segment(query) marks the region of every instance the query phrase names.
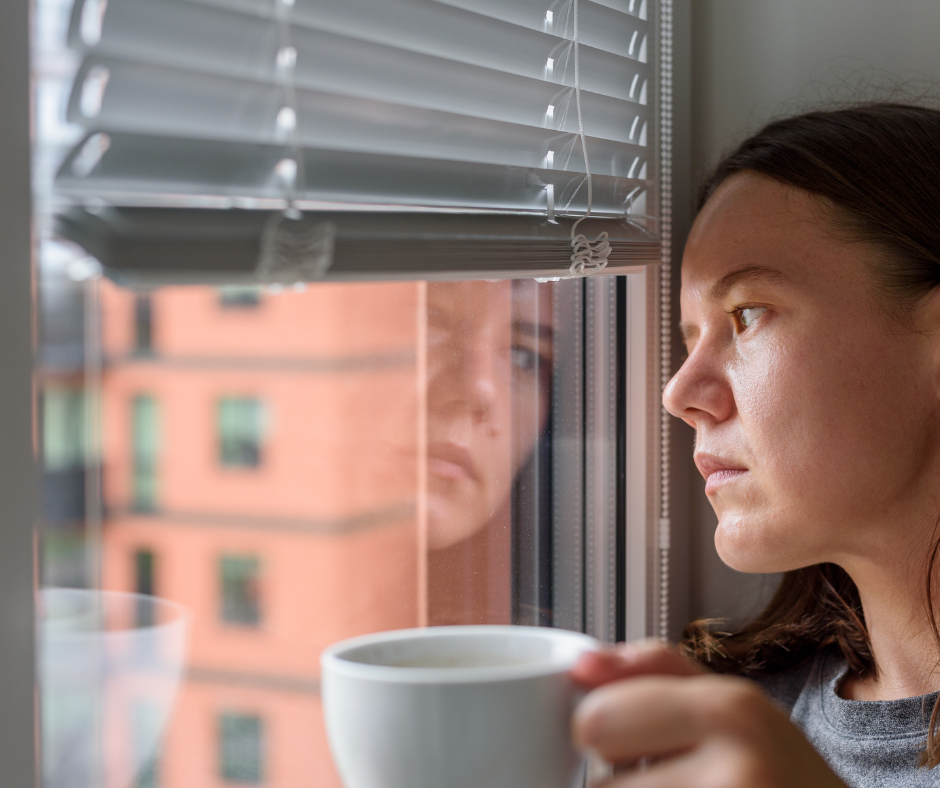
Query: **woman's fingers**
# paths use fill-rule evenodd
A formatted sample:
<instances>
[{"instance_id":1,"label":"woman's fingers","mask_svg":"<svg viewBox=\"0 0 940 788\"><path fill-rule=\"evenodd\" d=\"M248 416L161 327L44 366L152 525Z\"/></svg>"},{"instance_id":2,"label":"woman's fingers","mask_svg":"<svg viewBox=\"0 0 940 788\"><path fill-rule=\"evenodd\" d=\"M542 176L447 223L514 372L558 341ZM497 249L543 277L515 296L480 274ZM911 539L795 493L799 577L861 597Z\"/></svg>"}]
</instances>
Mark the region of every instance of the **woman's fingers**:
<instances>
[{"instance_id":1,"label":"woman's fingers","mask_svg":"<svg viewBox=\"0 0 940 788\"><path fill-rule=\"evenodd\" d=\"M643 758L668 756L687 750L718 734L748 735L742 728L754 724L755 718L779 715L757 686L745 680L708 675L693 677L645 676L608 684L593 691L579 705L574 716L573 731L575 740L581 747L592 750L611 763L629 762Z\"/></svg>"},{"instance_id":2,"label":"woman's fingers","mask_svg":"<svg viewBox=\"0 0 940 788\"><path fill-rule=\"evenodd\" d=\"M583 654L570 673L578 684L587 689L592 689L617 680L644 675L663 675L686 676L703 675L703 669L678 653L675 648L654 640L647 640L631 643L622 643L610 649Z\"/></svg>"},{"instance_id":3,"label":"woman's fingers","mask_svg":"<svg viewBox=\"0 0 940 788\"><path fill-rule=\"evenodd\" d=\"M745 756L726 745L720 744L679 755L643 768L636 768L621 772L596 788L763 788L773 785L762 772L762 766L753 758Z\"/></svg>"},{"instance_id":4,"label":"woman's fingers","mask_svg":"<svg viewBox=\"0 0 940 788\"><path fill-rule=\"evenodd\" d=\"M806 741L802 739L798 747L789 749L785 760L767 756L762 751L740 746L731 739L716 738L691 751L658 762L648 767L621 772L596 788L847 788Z\"/></svg>"},{"instance_id":5,"label":"woman's fingers","mask_svg":"<svg viewBox=\"0 0 940 788\"><path fill-rule=\"evenodd\" d=\"M652 766L620 772L602 788L697 788L837 788L845 788L799 731L753 682L733 677L703 674L692 676L646 675L606 684L587 695L576 711L573 723L574 738L582 748L593 750L608 762L619 765L632 764L644 759Z\"/></svg>"},{"instance_id":6,"label":"woman's fingers","mask_svg":"<svg viewBox=\"0 0 940 788\"><path fill-rule=\"evenodd\" d=\"M617 775L597 788L788 788L792 783L780 781L781 777L786 780L786 776L774 774L755 754L735 747L727 742L713 742L698 749L641 769L634 769ZM815 781L808 784L814 788L829 788L829 782ZM837 781L832 787L840 785Z\"/></svg>"}]
</instances>

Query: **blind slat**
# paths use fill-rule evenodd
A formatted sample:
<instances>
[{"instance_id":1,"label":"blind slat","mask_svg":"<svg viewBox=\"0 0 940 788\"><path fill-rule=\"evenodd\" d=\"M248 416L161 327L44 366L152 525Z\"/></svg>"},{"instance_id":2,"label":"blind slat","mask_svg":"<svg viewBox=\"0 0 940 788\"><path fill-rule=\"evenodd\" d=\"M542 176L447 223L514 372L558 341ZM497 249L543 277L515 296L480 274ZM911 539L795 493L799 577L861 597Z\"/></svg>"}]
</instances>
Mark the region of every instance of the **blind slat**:
<instances>
[{"instance_id":1,"label":"blind slat","mask_svg":"<svg viewBox=\"0 0 940 788\"><path fill-rule=\"evenodd\" d=\"M342 95L309 91L296 91L298 138L304 146L468 161L584 172L583 157L578 144L576 114L570 100L558 105L558 125L568 126L570 131L498 121ZM94 61L90 69L105 66L109 73L107 94L92 125L113 130L184 137L282 144L285 132L277 130L277 118L284 102L282 91L275 87L135 65ZM587 127L589 154L595 161L594 171L603 175L629 176L636 159L646 154L638 145L644 129L639 105L625 105L634 111L606 119L598 112ZM79 91L70 104L69 119L74 122L87 122L80 112L81 99Z\"/></svg>"},{"instance_id":2,"label":"blind slat","mask_svg":"<svg viewBox=\"0 0 940 788\"><path fill-rule=\"evenodd\" d=\"M569 40L573 38L572 1L568 0L546 6L545 0L395 0L384 0L380 8L368 0L294 0L289 18L294 26L320 28L337 24L355 31L360 28L349 17L363 12L378 14L387 22L396 17L410 24L427 19L432 25L465 27L469 34L480 16ZM630 11L631 0L580 0L581 30L580 40L583 44L613 53L636 58L649 25L636 11ZM274 15L276 4L271 0L183 0L190 4L247 14L267 19Z\"/></svg>"},{"instance_id":3,"label":"blind slat","mask_svg":"<svg viewBox=\"0 0 940 788\"><path fill-rule=\"evenodd\" d=\"M411 55L386 64L380 72L364 68L359 53L342 46L323 46L323 67L316 72L317 79L297 84L302 100L305 90L399 105L571 133L578 130L573 90L530 79L459 66L452 71L446 62L427 64L421 56L417 62L411 62ZM129 113L164 114L163 123L184 129L200 115L206 116L200 125L211 122L210 111L225 114L225 127L231 120L231 102L255 103L262 94L270 104L284 105L283 86L239 77L185 71L179 69L92 55L86 58L78 72L68 107L68 121L97 129L112 122L127 124ZM646 106L581 91L586 133L593 137L635 143L640 141L649 116ZM107 87L96 97L94 81L103 73L107 75ZM90 91L93 102L86 107Z\"/></svg>"},{"instance_id":4,"label":"blind slat","mask_svg":"<svg viewBox=\"0 0 940 788\"><path fill-rule=\"evenodd\" d=\"M573 86L574 72L570 41L424 0L382 0L377 14L369 0L331 0L325 2L316 29L295 28L291 44L298 50L297 79L317 79L316 52L323 42L323 34L340 35L369 45L367 65L380 71L390 50L397 49L468 65L565 86ZM266 80L276 81L277 25L273 20L180 0L109 0L100 39L92 51L128 59ZM635 100L646 76L646 66L633 59L585 46L581 47L582 89L624 100ZM425 4L471 18L472 25L464 20L431 20L416 12ZM75 48L86 49L78 32L80 23L73 20L70 37ZM554 62L549 74L545 68L549 59Z\"/></svg>"},{"instance_id":5,"label":"blind slat","mask_svg":"<svg viewBox=\"0 0 940 788\"><path fill-rule=\"evenodd\" d=\"M586 211L585 177L582 173L565 171L330 150L304 149L307 189L298 195L299 201L369 205L395 204L438 208L546 213L545 185L552 184L558 213ZM197 140L135 134L111 133L107 153L85 177L76 174L81 145L64 162L56 180L61 192L77 196L90 192L128 204L145 205L178 204L188 196L217 197L224 201L243 197L281 202L285 191L274 170L285 155L282 146L209 140ZM594 213L600 216L624 216L630 195L647 186L639 163L634 177L594 176Z\"/></svg>"},{"instance_id":6,"label":"blind slat","mask_svg":"<svg viewBox=\"0 0 940 788\"><path fill-rule=\"evenodd\" d=\"M329 281L420 278L443 279L525 276L554 277L567 275L570 259L570 220L552 224L536 217L524 217L381 214L326 213L317 216L336 227L334 259L324 278ZM254 282L263 230L274 214L264 211L107 208L93 212L75 207L57 217L58 234L82 245L101 262L112 277L128 285L154 285L174 283ZM657 262L660 244L641 229L623 221L587 220L581 225L587 234L609 231L613 249L608 267L611 273L626 273L638 266Z\"/></svg>"}]
</instances>

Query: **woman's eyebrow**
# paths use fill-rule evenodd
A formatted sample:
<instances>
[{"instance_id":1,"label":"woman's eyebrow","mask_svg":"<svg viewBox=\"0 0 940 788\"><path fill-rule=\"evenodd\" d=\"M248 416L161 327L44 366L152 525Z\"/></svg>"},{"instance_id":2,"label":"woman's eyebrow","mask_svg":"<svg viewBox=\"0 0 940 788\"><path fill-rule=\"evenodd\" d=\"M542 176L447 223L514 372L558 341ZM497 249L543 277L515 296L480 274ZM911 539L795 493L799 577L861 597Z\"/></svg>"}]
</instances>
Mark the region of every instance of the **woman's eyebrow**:
<instances>
[{"instance_id":1,"label":"woman's eyebrow","mask_svg":"<svg viewBox=\"0 0 940 788\"><path fill-rule=\"evenodd\" d=\"M513 329L530 336L543 340L553 340L554 336L554 331L552 327L544 324L523 320L515 320L512 324Z\"/></svg>"},{"instance_id":2,"label":"woman's eyebrow","mask_svg":"<svg viewBox=\"0 0 940 788\"><path fill-rule=\"evenodd\" d=\"M787 277L780 271L765 266L755 265L750 265L732 271L726 274L711 287L708 294L709 301L721 301L733 287L744 282L761 279L781 283L789 281Z\"/></svg>"}]
</instances>

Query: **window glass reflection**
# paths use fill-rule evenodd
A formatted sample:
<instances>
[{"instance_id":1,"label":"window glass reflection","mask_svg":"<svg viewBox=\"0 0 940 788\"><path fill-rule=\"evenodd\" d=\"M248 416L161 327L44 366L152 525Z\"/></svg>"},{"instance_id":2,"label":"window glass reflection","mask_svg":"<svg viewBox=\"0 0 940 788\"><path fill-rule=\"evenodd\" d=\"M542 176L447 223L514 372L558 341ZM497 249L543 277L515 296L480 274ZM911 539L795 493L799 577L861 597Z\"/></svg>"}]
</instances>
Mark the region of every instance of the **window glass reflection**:
<instances>
[{"instance_id":1,"label":"window glass reflection","mask_svg":"<svg viewBox=\"0 0 940 788\"><path fill-rule=\"evenodd\" d=\"M537 600L521 593L522 568L549 559L552 398L558 332L566 330L556 308L560 284L529 281L331 284L263 292L256 288L165 287L140 295L105 280L85 285L84 308L98 310L101 337L88 337L89 363L66 396L60 380L44 386L45 471L76 466L97 478L98 462L81 467L85 440L70 411L93 408L101 423L101 524L90 514L75 536L84 584L165 599L188 610L185 664L168 717L150 714L139 697L123 713L128 735L105 738L103 771L132 751L135 731L161 726L159 748L136 766L136 786L203 788L232 783L339 788L323 731L318 687L320 651L339 639L386 629L461 623L551 623L550 589ZM47 521L44 539L44 577L68 577L61 529ZM160 629L150 607L138 601L133 625L143 633Z\"/></svg>"}]
</instances>

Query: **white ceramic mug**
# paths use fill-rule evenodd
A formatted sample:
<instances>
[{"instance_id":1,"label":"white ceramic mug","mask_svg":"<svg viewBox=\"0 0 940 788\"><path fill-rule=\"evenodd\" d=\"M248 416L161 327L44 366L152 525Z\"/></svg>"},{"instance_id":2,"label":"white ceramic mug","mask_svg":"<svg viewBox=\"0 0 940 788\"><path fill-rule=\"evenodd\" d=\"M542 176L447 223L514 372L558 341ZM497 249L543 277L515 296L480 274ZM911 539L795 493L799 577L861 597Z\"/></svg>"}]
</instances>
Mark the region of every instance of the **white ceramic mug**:
<instances>
[{"instance_id":1,"label":"white ceramic mug","mask_svg":"<svg viewBox=\"0 0 940 788\"><path fill-rule=\"evenodd\" d=\"M568 673L580 654L598 648L598 642L585 635L558 629L512 626L463 626L395 631L351 639L331 646L322 653L321 690L327 731L334 760L346 788L576 788L582 779L583 760L571 742L570 719L579 694Z\"/></svg>"}]
</instances>

